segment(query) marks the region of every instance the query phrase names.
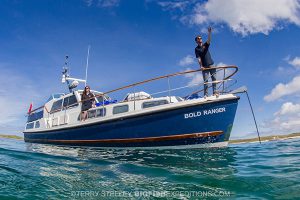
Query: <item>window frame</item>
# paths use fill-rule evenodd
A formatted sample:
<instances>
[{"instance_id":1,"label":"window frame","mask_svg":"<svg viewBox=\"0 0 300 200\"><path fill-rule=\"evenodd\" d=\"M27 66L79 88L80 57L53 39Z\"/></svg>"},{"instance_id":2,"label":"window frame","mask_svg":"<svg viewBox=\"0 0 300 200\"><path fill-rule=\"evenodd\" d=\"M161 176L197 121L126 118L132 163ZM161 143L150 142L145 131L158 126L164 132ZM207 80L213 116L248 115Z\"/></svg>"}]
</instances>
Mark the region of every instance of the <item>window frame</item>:
<instances>
[{"instance_id":1,"label":"window frame","mask_svg":"<svg viewBox=\"0 0 300 200\"><path fill-rule=\"evenodd\" d=\"M62 110L63 102L64 99L60 99L60 100L55 101L52 105L50 112L50 114L61 111ZM54 109L53 108L56 103L58 102L61 101L60 106L60 108Z\"/></svg>"},{"instance_id":2,"label":"window frame","mask_svg":"<svg viewBox=\"0 0 300 200\"><path fill-rule=\"evenodd\" d=\"M74 93L73 95L66 97L63 99L63 109L68 109L76 107L79 105L78 101ZM73 104L70 104L70 99L73 98L73 100L77 100L76 101L75 103L71 102ZM67 102L67 103L64 102L68 101Z\"/></svg>"},{"instance_id":3,"label":"window frame","mask_svg":"<svg viewBox=\"0 0 300 200\"><path fill-rule=\"evenodd\" d=\"M127 104L124 105L114 106L112 111L113 115L124 113L128 112L129 110L129 105ZM127 107L127 110L122 112L119 112L115 113L115 109L117 109L121 107Z\"/></svg>"},{"instance_id":4,"label":"window frame","mask_svg":"<svg viewBox=\"0 0 300 200\"><path fill-rule=\"evenodd\" d=\"M105 117L106 115L106 108L100 108L96 110L96 117ZM102 113L102 115L100 114ZM102 112L101 111L102 109ZM98 113L98 111L99 111L99 112Z\"/></svg>"},{"instance_id":5,"label":"window frame","mask_svg":"<svg viewBox=\"0 0 300 200\"><path fill-rule=\"evenodd\" d=\"M147 101L142 103L142 109L149 108L150 108L163 105L168 104L169 104L169 101L165 99L161 99L163 100L157 100ZM145 107L145 104L150 103L155 103L156 102L164 102L166 103L156 105L150 106Z\"/></svg>"},{"instance_id":6,"label":"window frame","mask_svg":"<svg viewBox=\"0 0 300 200\"><path fill-rule=\"evenodd\" d=\"M29 122L31 123L27 123L26 126L26 130L33 129L34 127L34 122Z\"/></svg>"},{"instance_id":7,"label":"window frame","mask_svg":"<svg viewBox=\"0 0 300 200\"><path fill-rule=\"evenodd\" d=\"M38 121L36 121L34 127L35 128L40 128L40 122Z\"/></svg>"}]
</instances>

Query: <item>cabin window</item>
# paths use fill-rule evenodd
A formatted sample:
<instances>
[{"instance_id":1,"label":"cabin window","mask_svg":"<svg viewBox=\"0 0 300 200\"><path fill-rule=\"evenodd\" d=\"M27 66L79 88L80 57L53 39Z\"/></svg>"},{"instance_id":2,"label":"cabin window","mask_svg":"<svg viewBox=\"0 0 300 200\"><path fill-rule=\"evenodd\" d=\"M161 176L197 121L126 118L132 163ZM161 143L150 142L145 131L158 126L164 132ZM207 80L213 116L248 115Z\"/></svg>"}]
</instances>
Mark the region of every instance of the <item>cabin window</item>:
<instances>
[{"instance_id":1,"label":"cabin window","mask_svg":"<svg viewBox=\"0 0 300 200\"><path fill-rule=\"evenodd\" d=\"M62 100L59 100L53 103L50 113L52 113L60 111L62 106L62 101L64 100L60 99Z\"/></svg>"},{"instance_id":2,"label":"cabin window","mask_svg":"<svg viewBox=\"0 0 300 200\"><path fill-rule=\"evenodd\" d=\"M180 102L184 100L180 97L176 96L177 101Z\"/></svg>"},{"instance_id":3,"label":"cabin window","mask_svg":"<svg viewBox=\"0 0 300 200\"><path fill-rule=\"evenodd\" d=\"M69 108L70 108L78 106L78 103L75 95L73 95L64 99L63 107L68 109Z\"/></svg>"},{"instance_id":4,"label":"cabin window","mask_svg":"<svg viewBox=\"0 0 300 200\"><path fill-rule=\"evenodd\" d=\"M97 109L96 112L96 116L99 117L104 117L106 114L106 108L100 108L102 109Z\"/></svg>"},{"instance_id":5,"label":"cabin window","mask_svg":"<svg viewBox=\"0 0 300 200\"><path fill-rule=\"evenodd\" d=\"M117 114L121 113L128 112L129 108L128 105L123 105L121 106L115 106L113 109L113 114Z\"/></svg>"},{"instance_id":6,"label":"cabin window","mask_svg":"<svg viewBox=\"0 0 300 200\"><path fill-rule=\"evenodd\" d=\"M88 118L92 118L96 117L96 110L89 110L88 113Z\"/></svg>"},{"instance_id":7,"label":"cabin window","mask_svg":"<svg viewBox=\"0 0 300 200\"><path fill-rule=\"evenodd\" d=\"M26 128L27 129L32 129L34 126L34 122L30 122L32 123L27 123Z\"/></svg>"},{"instance_id":8,"label":"cabin window","mask_svg":"<svg viewBox=\"0 0 300 200\"><path fill-rule=\"evenodd\" d=\"M158 100L154 101L145 102L142 104L142 108L148 108L157 106L161 105L168 104L168 101L166 100Z\"/></svg>"},{"instance_id":9,"label":"cabin window","mask_svg":"<svg viewBox=\"0 0 300 200\"><path fill-rule=\"evenodd\" d=\"M89 110L88 113L88 118L101 117L105 116L106 112L106 108L100 108L102 109L93 110Z\"/></svg>"},{"instance_id":10,"label":"cabin window","mask_svg":"<svg viewBox=\"0 0 300 200\"><path fill-rule=\"evenodd\" d=\"M37 121L35 123L35 128L40 128L40 123L41 122Z\"/></svg>"}]
</instances>

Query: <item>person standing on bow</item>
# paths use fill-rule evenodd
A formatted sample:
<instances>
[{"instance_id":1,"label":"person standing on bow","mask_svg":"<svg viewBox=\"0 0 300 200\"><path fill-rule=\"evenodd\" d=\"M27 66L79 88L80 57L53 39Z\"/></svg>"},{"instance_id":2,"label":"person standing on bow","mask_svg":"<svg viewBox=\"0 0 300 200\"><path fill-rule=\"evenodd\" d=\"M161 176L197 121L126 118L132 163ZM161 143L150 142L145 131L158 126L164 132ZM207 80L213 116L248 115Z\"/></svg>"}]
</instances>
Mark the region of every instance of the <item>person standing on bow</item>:
<instances>
[{"instance_id":1,"label":"person standing on bow","mask_svg":"<svg viewBox=\"0 0 300 200\"><path fill-rule=\"evenodd\" d=\"M81 96L82 107L81 110L82 111L81 114L81 121L85 121L87 118L87 110L88 110L93 107L95 107L95 98L94 94L90 92L90 88L89 86L85 86L83 93Z\"/></svg>"},{"instance_id":2,"label":"person standing on bow","mask_svg":"<svg viewBox=\"0 0 300 200\"><path fill-rule=\"evenodd\" d=\"M204 97L207 97L208 95L208 80L210 76L211 76L213 91L213 95L214 95L218 96L218 92L216 90L216 83L213 82L216 81L216 69L210 69L214 63L214 62L211 57L209 50L209 48L211 40L211 35L212 29L210 26L208 29L208 38L206 42L204 44L202 41L202 37L198 35L195 39L196 43L198 44L196 48L195 49L195 54L198 61L201 69L202 71L204 83Z\"/></svg>"}]
</instances>

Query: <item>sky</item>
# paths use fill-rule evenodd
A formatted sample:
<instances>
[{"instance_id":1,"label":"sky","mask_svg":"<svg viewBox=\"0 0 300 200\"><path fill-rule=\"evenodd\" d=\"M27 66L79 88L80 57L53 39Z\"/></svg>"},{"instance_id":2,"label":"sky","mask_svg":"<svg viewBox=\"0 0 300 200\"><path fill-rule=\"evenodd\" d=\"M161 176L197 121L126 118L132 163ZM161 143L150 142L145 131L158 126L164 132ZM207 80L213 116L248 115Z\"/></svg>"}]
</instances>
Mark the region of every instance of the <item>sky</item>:
<instances>
[{"instance_id":1,"label":"sky","mask_svg":"<svg viewBox=\"0 0 300 200\"><path fill-rule=\"evenodd\" d=\"M213 28L210 52L216 66L233 65L240 67L238 73L234 78L238 81L233 87L247 86L258 123L261 135L284 134L300 131L300 0L210 0L206 1L186 0L165 1L161 0L41 0L2 0L0 7L0 87L0 134L21 134L26 121L26 113L31 102L34 108L41 106L52 93L66 92L66 87L61 82L61 73L65 55L69 55L69 64L71 75L77 78L84 78L88 45L91 45L89 60L88 83L94 90L107 91L132 83L158 76L193 69L199 69L194 53L195 43L194 38L199 34L206 40L208 26ZM240 99L231 138L256 137L255 127L246 95L240 94ZM202 77L200 73L183 77L179 80L170 80L173 87L180 83L191 86L188 91L196 90L191 85L202 82ZM145 88L136 88L150 93L164 90L169 86L164 82Z\"/></svg>"}]
</instances>

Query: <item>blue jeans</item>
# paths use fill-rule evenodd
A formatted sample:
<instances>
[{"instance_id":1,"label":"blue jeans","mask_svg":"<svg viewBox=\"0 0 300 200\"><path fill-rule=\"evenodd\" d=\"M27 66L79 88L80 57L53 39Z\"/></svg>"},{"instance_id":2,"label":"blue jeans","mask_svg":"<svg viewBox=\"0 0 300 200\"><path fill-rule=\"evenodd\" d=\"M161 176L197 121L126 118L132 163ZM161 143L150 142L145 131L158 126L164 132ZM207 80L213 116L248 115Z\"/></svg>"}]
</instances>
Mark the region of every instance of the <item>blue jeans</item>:
<instances>
[{"instance_id":1,"label":"blue jeans","mask_svg":"<svg viewBox=\"0 0 300 200\"><path fill-rule=\"evenodd\" d=\"M204 68L207 69L208 70L203 70L202 72L204 83L205 83L207 84L204 84L204 95L208 96L208 85L207 83L209 78L211 75L211 80L214 81L216 81L216 69L209 69L209 70L206 68L210 68L208 67ZM213 94L217 93L216 92L216 83L212 83L213 90Z\"/></svg>"}]
</instances>

